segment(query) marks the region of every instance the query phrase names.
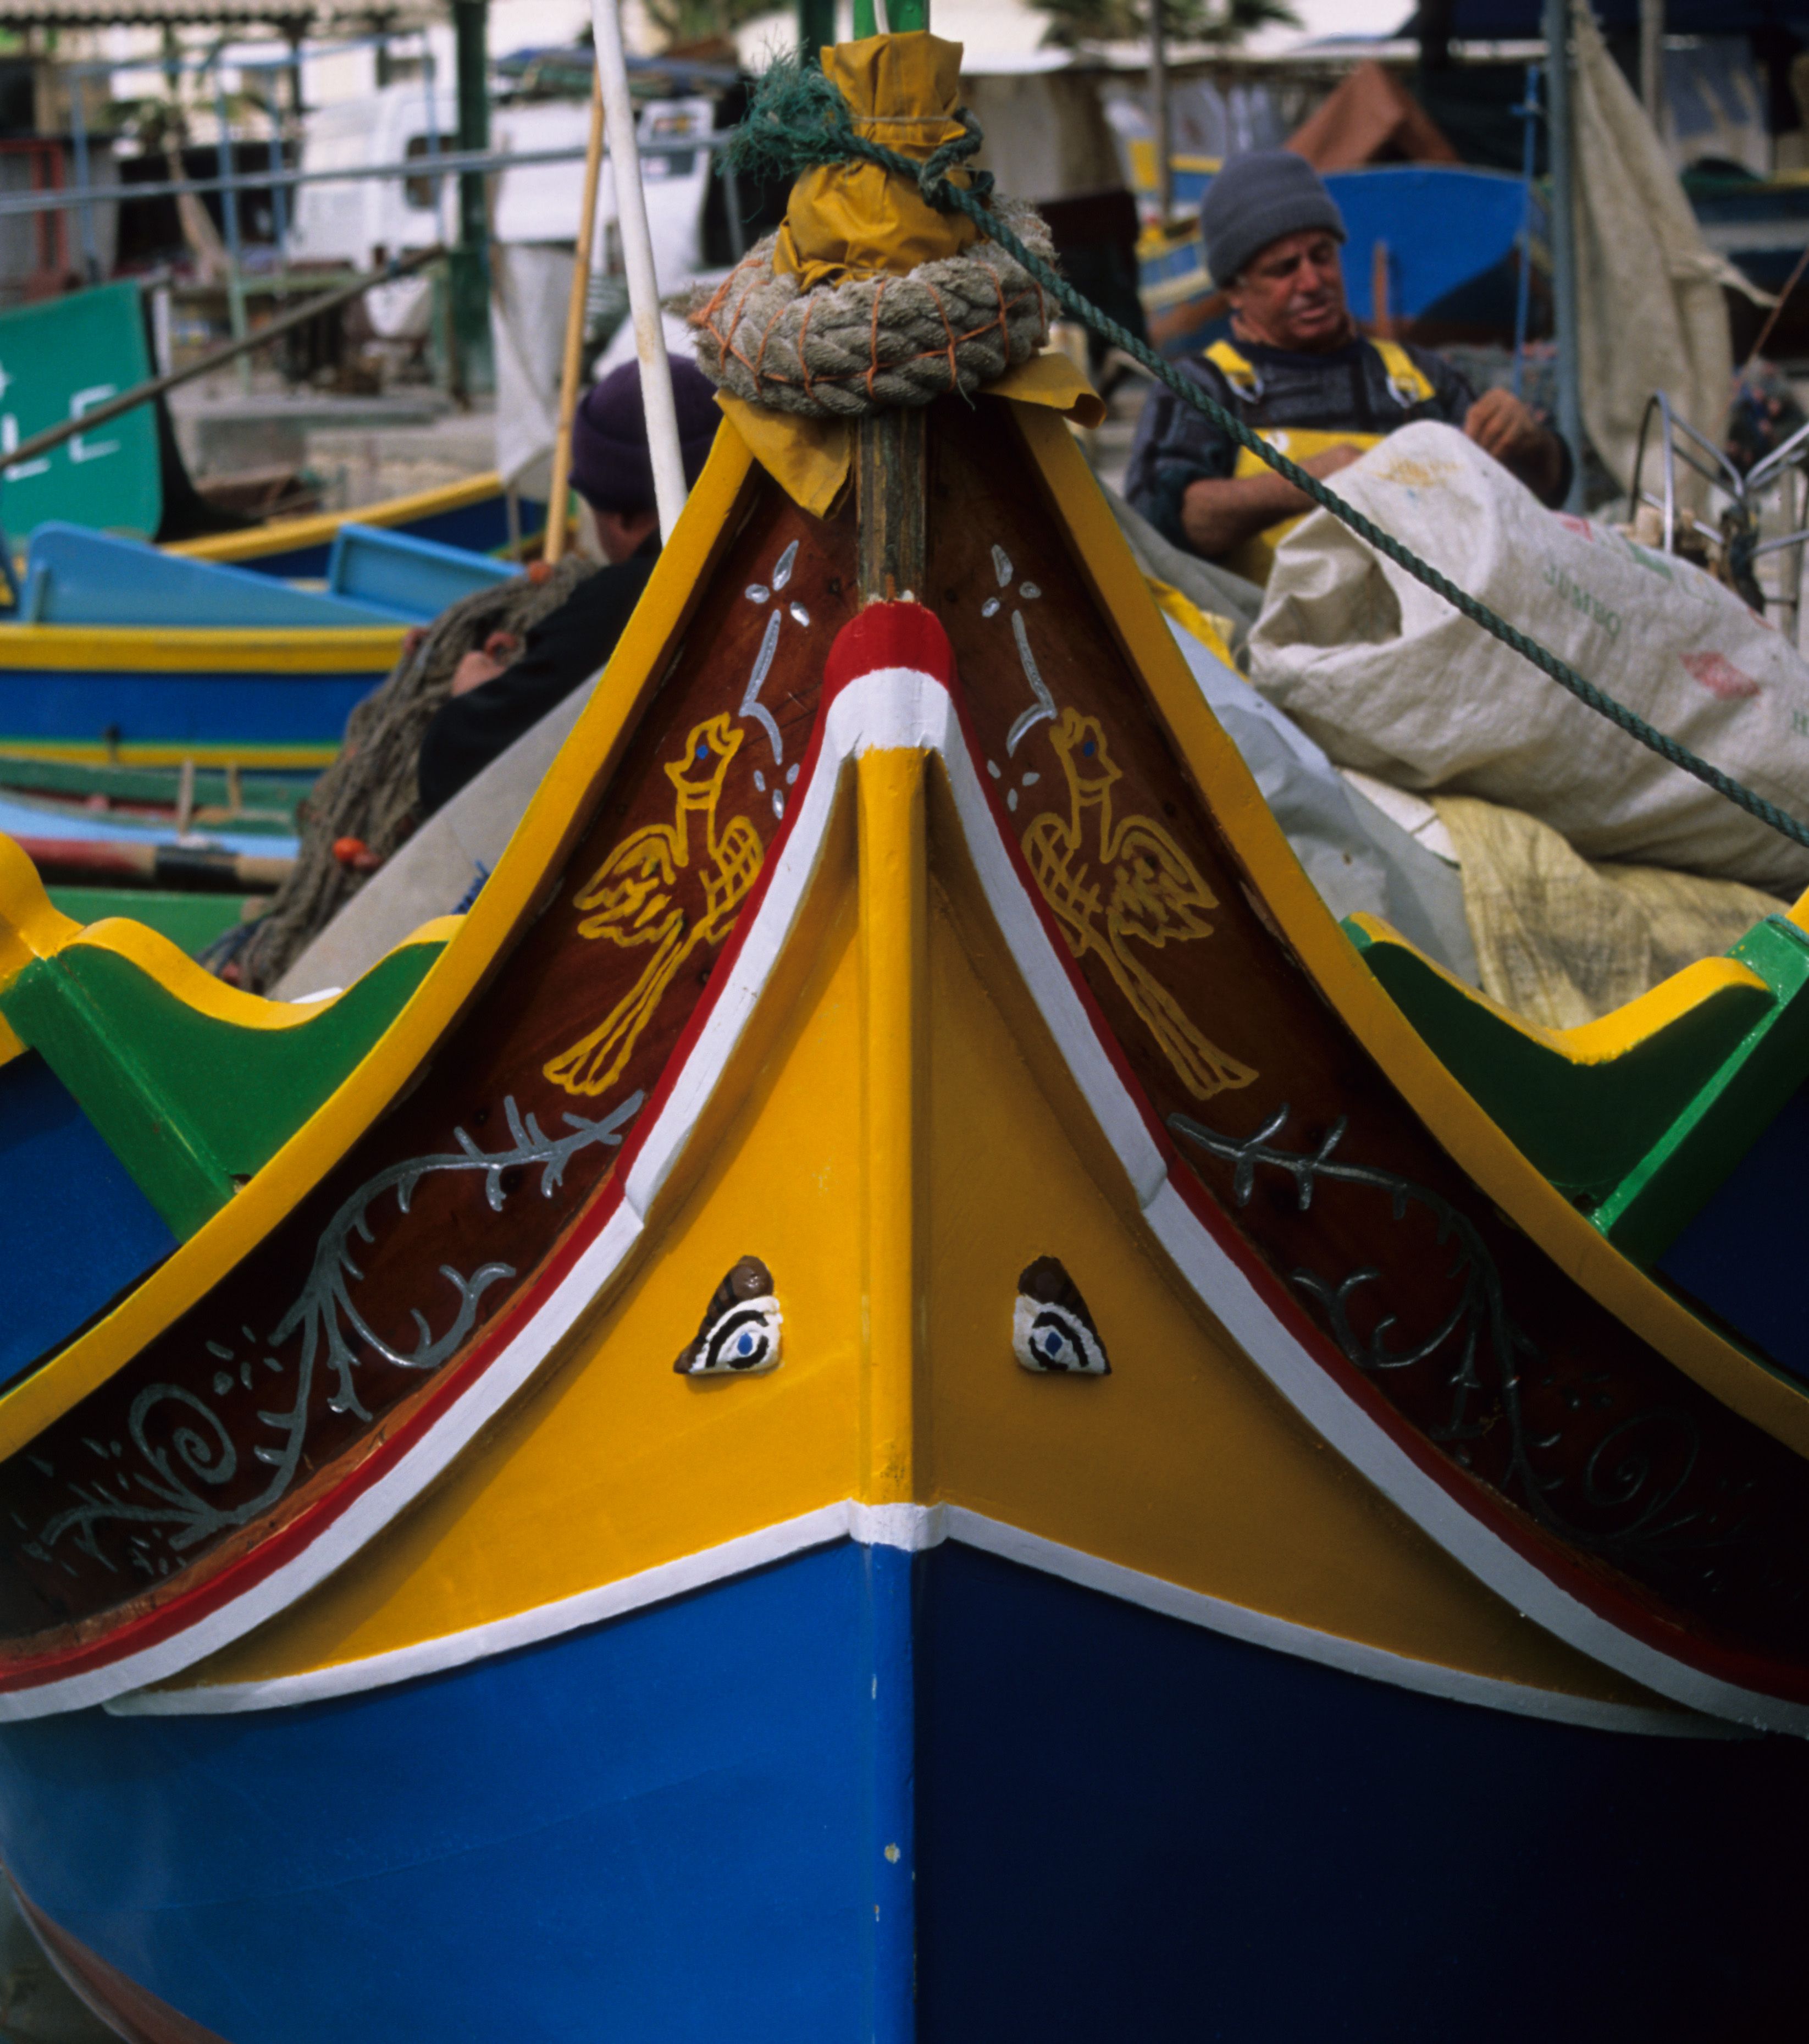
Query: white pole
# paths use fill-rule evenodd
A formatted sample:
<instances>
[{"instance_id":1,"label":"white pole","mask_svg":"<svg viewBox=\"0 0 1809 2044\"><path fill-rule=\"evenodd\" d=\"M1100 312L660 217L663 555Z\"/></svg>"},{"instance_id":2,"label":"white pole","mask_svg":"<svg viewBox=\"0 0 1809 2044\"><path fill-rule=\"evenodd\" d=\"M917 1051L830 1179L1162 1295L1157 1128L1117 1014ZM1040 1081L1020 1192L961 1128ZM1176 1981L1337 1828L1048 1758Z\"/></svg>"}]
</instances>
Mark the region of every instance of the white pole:
<instances>
[{"instance_id":1,"label":"white pole","mask_svg":"<svg viewBox=\"0 0 1809 2044\"><path fill-rule=\"evenodd\" d=\"M636 339L662 540L669 539L685 501L686 484L620 29L618 0L591 0L594 42Z\"/></svg>"}]
</instances>

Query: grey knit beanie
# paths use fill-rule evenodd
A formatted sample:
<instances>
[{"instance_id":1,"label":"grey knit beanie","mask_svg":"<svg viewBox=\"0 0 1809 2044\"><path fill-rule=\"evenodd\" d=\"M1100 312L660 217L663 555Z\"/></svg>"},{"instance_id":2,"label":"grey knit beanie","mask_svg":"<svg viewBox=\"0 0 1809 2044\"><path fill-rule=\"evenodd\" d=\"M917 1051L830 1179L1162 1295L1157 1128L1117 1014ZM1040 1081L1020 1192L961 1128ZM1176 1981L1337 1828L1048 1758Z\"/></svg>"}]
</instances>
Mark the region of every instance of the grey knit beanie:
<instances>
[{"instance_id":1,"label":"grey knit beanie","mask_svg":"<svg viewBox=\"0 0 1809 2044\"><path fill-rule=\"evenodd\" d=\"M1200 210L1206 264L1214 284L1223 289L1265 248L1283 236L1308 229L1323 229L1343 243L1347 234L1339 209L1317 172L1304 158L1285 148L1251 152L1231 159L1212 179Z\"/></svg>"}]
</instances>

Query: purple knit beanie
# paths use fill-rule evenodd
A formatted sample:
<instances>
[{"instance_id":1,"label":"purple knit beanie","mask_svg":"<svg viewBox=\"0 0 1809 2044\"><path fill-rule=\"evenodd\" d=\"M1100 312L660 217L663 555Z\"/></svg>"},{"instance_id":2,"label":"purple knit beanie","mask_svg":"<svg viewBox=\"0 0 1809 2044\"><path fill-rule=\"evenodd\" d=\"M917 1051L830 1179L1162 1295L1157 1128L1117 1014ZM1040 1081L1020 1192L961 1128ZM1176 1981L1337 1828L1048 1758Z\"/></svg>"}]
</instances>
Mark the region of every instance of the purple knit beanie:
<instances>
[{"instance_id":1,"label":"purple knit beanie","mask_svg":"<svg viewBox=\"0 0 1809 2044\"><path fill-rule=\"evenodd\" d=\"M571 485L594 509L626 515L655 509L655 496L638 361L621 365L587 390L576 409L572 427ZM694 482L707 456L721 415L716 404L714 387L691 361L674 358L670 365L686 485Z\"/></svg>"}]
</instances>

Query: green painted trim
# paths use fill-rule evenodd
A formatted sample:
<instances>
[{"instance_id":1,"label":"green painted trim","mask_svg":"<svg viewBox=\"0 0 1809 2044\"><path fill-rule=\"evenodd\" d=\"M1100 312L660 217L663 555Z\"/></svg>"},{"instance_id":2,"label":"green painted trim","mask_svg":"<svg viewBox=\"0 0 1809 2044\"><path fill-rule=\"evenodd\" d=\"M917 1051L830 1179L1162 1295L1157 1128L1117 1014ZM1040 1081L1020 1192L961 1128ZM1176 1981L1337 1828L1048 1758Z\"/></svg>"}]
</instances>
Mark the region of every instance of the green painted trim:
<instances>
[{"instance_id":1,"label":"green painted trim","mask_svg":"<svg viewBox=\"0 0 1809 2044\"><path fill-rule=\"evenodd\" d=\"M1714 1070L1773 1012L1773 1001L1758 989L1730 987L1611 1062L1580 1065L1502 1016L1470 989L1444 974L1403 939L1384 939L1348 920L1342 926L1369 966L1440 1059L1547 1179L1572 1197L1602 1198L1634 1170L1700 1091L1704 1071Z\"/></svg>"},{"instance_id":2,"label":"green painted trim","mask_svg":"<svg viewBox=\"0 0 1809 2044\"><path fill-rule=\"evenodd\" d=\"M112 917L126 917L157 931L192 957L244 918L244 897L202 891L165 891L146 889L49 886L45 891L53 907L85 926ZM253 897L260 909L267 904L268 897Z\"/></svg>"},{"instance_id":3,"label":"green painted trim","mask_svg":"<svg viewBox=\"0 0 1809 2044\"><path fill-rule=\"evenodd\" d=\"M26 966L0 997L0 1012L27 1044L41 1054L173 1231L185 1239L220 1209L326 1100L372 1047L419 985L443 946L425 943L399 947L317 1016L282 1029L250 1028L197 1012L134 962L108 949L78 943Z\"/></svg>"},{"instance_id":4,"label":"green painted trim","mask_svg":"<svg viewBox=\"0 0 1809 2044\"><path fill-rule=\"evenodd\" d=\"M1346 921L1343 928L1376 976L1430 1047L1534 1166L1627 1255L1642 1264L1655 1259L1697 1212L1809 1073L1809 936L1780 915L1762 920L1727 955L1761 977L1766 987L1726 986L1615 1058L1580 1063L1501 1014L1404 941Z\"/></svg>"},{"instance_id":5,"label":"green painted trim","mask_svg":"<svg viewBox=\"0 0 1809 2044\"><path fill-rule=\"evenodd\" d=\"M1773 1009L1707 1077L1693 1099L1613 1193L1600 1201L1592 1216L1596 1225L1629 1255L1643 1264L1657 1258L1692 1220L1809 1074L1809 936L1781 915L1761 921L1728 954L1765 978L1775 997Z\"/></svg>"},{"instance_id":6,"label":"green painted trim","mask_svg":"<svg viewBox=\"0 0 1809 2044\"><path fill-rule=\"evenodd\" d=\"M175 805L180 797L181 767L117 766L23 755L0 755L0 786L25 792L84 797L101 794L116 802ZM240 779L240 795L248 809L279 818L291 829L296 805L318 778L307 769L263 769L248 763ZM194 774L193 801L198 808L225 809L229 805L232 789L225 769L204 766Z\"/></svg>"}]
</instances>

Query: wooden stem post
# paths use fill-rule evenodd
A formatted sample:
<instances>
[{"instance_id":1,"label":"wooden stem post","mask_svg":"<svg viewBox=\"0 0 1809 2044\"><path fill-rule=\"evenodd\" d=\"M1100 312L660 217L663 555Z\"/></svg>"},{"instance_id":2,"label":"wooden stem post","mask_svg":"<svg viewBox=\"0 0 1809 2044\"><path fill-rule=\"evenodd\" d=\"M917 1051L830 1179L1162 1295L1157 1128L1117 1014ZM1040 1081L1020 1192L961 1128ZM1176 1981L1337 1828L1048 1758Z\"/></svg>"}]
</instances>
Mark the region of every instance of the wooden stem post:
<instances>
[{"instance_id":1,"label":"wooden stem post","mask_svg":"<svg viewBox=\"0 0 1809 2044\"><path fill-rule=\"evenodd\" d=\"M549 564L559 563L565 551L573 423L582 365L582 348L604 143L604 112L600 79L593 75L589 130L573 278L568 308L553 455L543 557Z\"/></svg>"},{"instance_id":2,"label":"wooden stem post","mask_svg":"<svg viewBox=\"0 0 1809 2044\"><path fill-rule=\"evenodd\" d=\"M857 428L856 476L861 597L863 604L920 595L924 586L925 563L926 410L920 407L874 412L861 417Z\"/></svg>"}]
</instances>

